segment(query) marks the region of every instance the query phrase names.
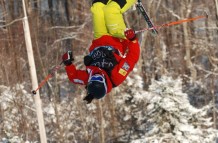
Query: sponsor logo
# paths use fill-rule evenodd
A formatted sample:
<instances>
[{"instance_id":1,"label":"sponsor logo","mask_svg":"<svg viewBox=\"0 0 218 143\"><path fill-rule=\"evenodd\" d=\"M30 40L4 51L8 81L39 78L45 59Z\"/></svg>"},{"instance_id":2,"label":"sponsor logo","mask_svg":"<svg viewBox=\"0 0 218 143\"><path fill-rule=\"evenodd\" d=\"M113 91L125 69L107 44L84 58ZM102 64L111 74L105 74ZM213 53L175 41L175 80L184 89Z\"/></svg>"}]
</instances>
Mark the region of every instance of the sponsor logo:
<instances>
[{"instance_id":1,"label":"sponsor logo","mask_svg":"<svg viewBox=\"0 0 218 143\"><path fill-rule=\"evenodd\" d=\"M120 74L123 76L126 76L127 75L127 71L123 70L125 69L120 68L119 73Z\"/></svg>"},{"instance_id":2,"label":"sponsor logo","mask_svg":"<svg viewBox=\"0 0 218 143\"><path fill-rule=\"evenodd\" d=\"M128 71L130 67L128 63L126 62L125 62L122 67L122 69L126 70L127 71Z\"/></svg>"}]
</instances>

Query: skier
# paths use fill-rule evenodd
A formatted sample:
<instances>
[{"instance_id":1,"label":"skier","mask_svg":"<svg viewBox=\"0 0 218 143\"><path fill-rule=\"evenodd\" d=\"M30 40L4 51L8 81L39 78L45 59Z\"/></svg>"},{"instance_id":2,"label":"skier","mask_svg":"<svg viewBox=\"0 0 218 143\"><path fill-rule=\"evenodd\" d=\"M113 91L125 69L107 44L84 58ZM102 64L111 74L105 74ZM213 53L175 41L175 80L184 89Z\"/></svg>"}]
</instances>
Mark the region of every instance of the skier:
<instances>
[{"instance_id":1,"label":"skier","mask_svg":"<svg viewBox=\"0 0 218 143\"><path fill-rule=\"evenodd\" d=\"M76 69L75 65L72 63L73 59L71 50L67 52L61 57L66 67L65 68L67 74L70 81L76 84L86 85L87 95L83 100L87 101L87 104L91 103L93 99L100 99L110 92L112 88L113 88L119 85L125 80L127 76L133 69L139 58L140 54L140 50L137 38L134 30L126 28L122 14L130 8L137 0L94 0L92 3L91 10L93 18L94 39L89 49L90 54L84 57L84 63L86 67L86 70L82 70Z\"/></svg>"}]
</instances>

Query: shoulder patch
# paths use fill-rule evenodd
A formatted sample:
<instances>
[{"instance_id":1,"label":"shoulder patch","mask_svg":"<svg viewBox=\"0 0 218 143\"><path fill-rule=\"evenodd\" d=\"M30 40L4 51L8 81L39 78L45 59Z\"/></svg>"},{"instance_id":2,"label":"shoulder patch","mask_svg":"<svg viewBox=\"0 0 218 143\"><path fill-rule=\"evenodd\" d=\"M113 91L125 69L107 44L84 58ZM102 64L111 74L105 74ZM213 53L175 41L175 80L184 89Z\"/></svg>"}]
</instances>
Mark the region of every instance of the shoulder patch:
<instances>
[{"instance_id":1,"label":"shoulder patch","mask_svg":"<svg viewBox=\"0 0 218 143\"><path fill-rule=\"evenodd\" d=\"M122 67L122 69L126 70L127 71L128 71L130 67L128 63L126 62L125 62Z\"/></svg>"},{"instance_id":2,"label":"shoulder patch","mask_svg":"<svg viewBox=\"0 0 218 143\"><path fill-rule=\"evenodd\" d=\"M78 79L73 79L73 80L75 83L84 84L84 82L82 80Z\"/></svg>"},{"instance_id":3,"label":"shoulder patch","mask_svg":"<svg viewBox=\"0 0 218 143\"><path fill-rule=\"evenodd\" d=\"M128 72L123 69L121 67L119 70L119 74L123 75L121 76L126 76L127 73Z\"/></svg>"}]
</instances>

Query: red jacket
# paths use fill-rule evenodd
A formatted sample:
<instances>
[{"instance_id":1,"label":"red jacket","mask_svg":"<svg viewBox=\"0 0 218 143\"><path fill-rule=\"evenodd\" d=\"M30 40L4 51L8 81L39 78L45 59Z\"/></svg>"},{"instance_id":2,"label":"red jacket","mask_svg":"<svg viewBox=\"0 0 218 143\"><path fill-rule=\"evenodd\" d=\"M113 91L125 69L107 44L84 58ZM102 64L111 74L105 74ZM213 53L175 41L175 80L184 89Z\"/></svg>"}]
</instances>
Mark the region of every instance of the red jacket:
<instances>
[{"instance_id":1,"label":"red jacket","mask_svg":"<svg viewBox=\"0 0 218 143\"><path fill-rule=\"evenodd\" d=\"M110 78L105 71L97 67L93 66L88 66L87 65L86 70L77 70L73 64L65 67L68 77L70 81L76 84L79 84L86 85L88 82L89 77L96 73L102 73L105 75L107 84L107 92L108 94L111 90L113 86L113 84L116 86L120 85L126 78L128 74L132 71L139 58L140 54L140 50L139 45L137 40L131 41L124 39L117 38L107 35L105 35L98 39L94 40L93 40L92 44L89 49L89 52L100 46L111 46L116 49L120 51L120 55L118 55L114 53L114 55L118 63L113 69L111 72ZM125 57L122 57L125 53L128 48L128 51Z\"/></svg>"}]
</instances>

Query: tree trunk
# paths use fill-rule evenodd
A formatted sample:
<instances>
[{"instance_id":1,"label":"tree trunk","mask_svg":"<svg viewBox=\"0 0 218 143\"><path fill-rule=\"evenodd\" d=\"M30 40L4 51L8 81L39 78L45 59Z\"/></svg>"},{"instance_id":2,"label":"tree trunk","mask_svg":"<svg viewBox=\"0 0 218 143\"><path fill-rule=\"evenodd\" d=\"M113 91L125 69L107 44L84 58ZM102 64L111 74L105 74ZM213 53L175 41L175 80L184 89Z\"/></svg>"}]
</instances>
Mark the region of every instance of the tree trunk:
<instances>
[{"instance_id":1,"label":"tree trunk","mask_svg":"<svg viewBox=\"0 0 218 143\"><path fill-rule=\"evenodd\" d=\"M214 129L216 129L216 124L217 126L216 119L217 118L216 111L216 96L214 91L215 87L215 83L214 78L215 80L215 75L212 75L211 80L211 92L213 104L213 115Z\"/></svg>"},{"instance_id":2,"label":"tree trunk","mask_svg":"<svg viewBox=\"0 0 218 143\"><path fill-rule=\"evenodd\" d=\"M36 71L34 57L33 53L32 44L30 33L29 25L27 17L26 10L25 2L26 1L22 0L23 5L24 17L23 23L25 35L26 48L27 50L29 64L30 70L31 79L32 83L32 88L35 89L38 87L38 81ZM45 130L43 114L42 112L41 101L40 96L38 91L35 96L34 94L34 100L36 105L36 109L38 121L39 127L40 139L41 143L47 143L46 135Z\"/></svg>"},{"instance_id":3,"label":"tree trunk","mask_svg":"<svg viewBox=\"0 0 218 143\"><path fill-rule=\"evenodd\" d=\"M187 23L183 23L183 29L184 37L185 53L185 58L184 58L186 62L186 66L190 72L191 74L192 79L195 80L197 77L197 72L195 68L192 63L191 58L191 46L189 38L188 24ZM185 1L185 4L183 4L187 7L182 8L181 11L182 18L187 17L191 16L190 15L192 3L193 0L187 1L189 0ZM184 11L187 11L187 13L184 13Z\"/></svg>"},{"instance_id":4,"label":"tree trunk","mask_svg":"<svg viewBox=\"0 0 218 143\"><path fill-rule=\"evenodd\" d=\"M100 100L96 103L98 104L99 112L99 118L100 122L99 120L100 126L100 141L101 143L105 143L105 139L104 124L104 118L103 114L102 103L101 102L103 101Z\"/></svg>"},{"instance_id":5,"label":"tree trunk","mask_svg":"<svg viewBox=\"0 0 218 143\"><path fill-rule=\"evenodd\" d=\"M114 102L114 98L113 98L116 94L117 92L115 91L113 91L109 94L111 95L106 96L106 101L108 102L107 104L109 105L107 105L110 111L111 117L110 121L111 125L112 137L114 139L116 139L118 135L117 130L116 115Z\"/></svg>"},{"instance_id":6,"label":"tree trunk","mask_svg":"<svg viewBox=\"0 0 218 143\"><path fill-rule=\"evenodd\" d=\"M216 24L218 28L218 0L213 0L215 1L216 13Z\"/></svg>"},{"instance_id":7,"label":"tree trunk","mask_svg":"<svg viewBox=\"0 0 218 143\"><path fill-rule=\"evenodd\" d=\"M215 75L212 77L214 77L213 80L213 82L212 94L213 98L214 109L213 114L214 120L214 124L215 130L217 126L215 125L217 125L217 121L215 120L217 120L216 109L216 98L215 100L216 97L214 93L215 88L215 84L214 79L216 79L217 76ZM216 25L218 28L218 0L213 0L215 1L216 13Z\"/></svg>"}]
</instances>

